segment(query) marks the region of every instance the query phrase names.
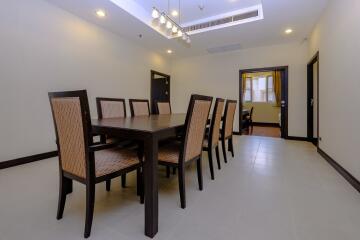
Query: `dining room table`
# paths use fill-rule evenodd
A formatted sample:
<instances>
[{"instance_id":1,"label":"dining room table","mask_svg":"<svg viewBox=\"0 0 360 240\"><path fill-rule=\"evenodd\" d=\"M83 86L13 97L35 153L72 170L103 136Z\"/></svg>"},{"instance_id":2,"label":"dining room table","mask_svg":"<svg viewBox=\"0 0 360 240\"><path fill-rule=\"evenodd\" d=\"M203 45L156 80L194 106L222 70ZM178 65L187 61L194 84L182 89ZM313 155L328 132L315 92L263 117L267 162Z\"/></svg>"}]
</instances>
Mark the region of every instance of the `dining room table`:
<instances>
[{"instance_id":1,"label":"dining room table","mask_svg":"<svg viewBox=\"0 0 360 240\"><path fill-rule=\"evenodd\" d=\"M118 118L96 119L92 119L92 130L93 134L103 134L124 139L143 142L145 162L144 163L144 171L145 211L145 235L152 238L157 234L158 230L158 160L158 146L160 141L177 135L184 127L186 115L185 113L177 113L179 114L157 115L142 116L134 117ZM243 115L249 114L249 110L243 109Z\"/></svg>"},{"instance_id":2,"label":"dining room table","mask_svg":"<svg viewBox=\"0 0 360 240\"><path fill-rule=\"evenodd\" d=\"M139 141L143 142L145 159L144 164L144 180L145 184L144 188L145 194L145 235L151 238L155 236L158 231L158 160L158 147L159 141L175 136L183 127L185 123L186 114L171 114L167 115L155 115L134 117L99 119L92 119L92 132L95 134L103 134L130 140Z\"/></svg>"}]
</instances>

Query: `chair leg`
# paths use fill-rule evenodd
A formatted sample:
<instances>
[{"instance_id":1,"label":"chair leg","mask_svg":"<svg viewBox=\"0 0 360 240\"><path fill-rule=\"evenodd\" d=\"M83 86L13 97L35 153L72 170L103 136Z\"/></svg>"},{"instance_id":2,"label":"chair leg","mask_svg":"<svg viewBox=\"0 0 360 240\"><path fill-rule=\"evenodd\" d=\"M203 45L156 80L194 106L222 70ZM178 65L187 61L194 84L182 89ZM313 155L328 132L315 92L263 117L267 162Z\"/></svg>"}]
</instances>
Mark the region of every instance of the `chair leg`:
<instances>
[{"instance_id":1,"label":"chair leg","mask_svg":"<svg viewBox=\"0 0 360 240\"><path fill-rule=\"evenodd\" d=\"M95 184L93 183L89 183L86 187L86 213L85 226L84 237L87 238L90 236L92 223L93 219L94 208L95 194Z\"/></svg>"},{"instance_id":2,"label":"chair leg","mask_svg":"<svg viewBox=\"0 0 360 240\"><path fill-rule=\"evenodd\" d=\"M136 172L137 182L137 196L141 196L141 183L140 185L141 181L141 176L142 170L138 168Z\"/></svg>"},{"instance_id":3,"label":"chair leg","mask_svg":"<svg viewBox=\"0 0 360 240\"><path fill-rule=\"evenodd\" d=\"M208 156L209 164L210 169L211 179L214 180L214 169L213 165L212 152L212 148L209 148L207 152L208 152Z\"/></svg>"},{"instance_id":4,"label":"chair leg","mask_svg":"<svg viewBox=\"0 0 360 240\"><path fill-rule=\"evenodd\" d=\"M217 145L215 149L216 154L218 169L220 170L221 169L220 156L219 152L219 148Z\"/></svg>"},{"instance_id":5,"label":"chair leg","mask_svg":"<svg viewBox=\"0 0 360 240\"><path fill-rule=\"evenodd\" d=\"M186 202L185 185L185 170L184 166L179 166L178 174L179 190L180 196L181 208L185 209L186 207Z\"/></svg>"},{"instance_id":6,"label":"chair leg","mask_svg":"<svg viewBox=\"0 0 360 240\"><path fill-rule=\"evenodd\" d=\"M61 174L60 176L59 191L58 207L57 214L57 220L58 220L62 219L65 205L66 199L66 195L72 192L72 180L65 177Z\"/></svg>"},{"instance_id":7,"label":"chair leg","mask_svg":"<svg viewBox=\"0 0 360 240\"><path fill-rule=\"evenodd\" d=\"M106 191L110 191L111 187L111 180L109 179L110 180L106 180Z\"/></svg>"},{"instance_id":8,"label":"chair leg","mask_svg":"<svg viewBox=\"0 0 360 240\"><path fill-rule=\"evenodd\" d=\"M222 146L222 150L224 158L224 162L227 163L226 149L225 140L226 139L221 139Z\"/></svg>"},{"instance_id":9,"label":"chair leg","mask_svg":"<svg viewBox=\"0 0 360 240\"><path fill-rule=\"evenodd\" d=\"M169 178L170 178L170 166L166 166L166 177Z\"/></svg>"},{"instance_id":10,"label":"chair leg","mask_svg":"<svg viewBox=\"0 0 360 240\"><path fill-rule=\"evenodd\" d=\"M229 150L231 153L233 158L234 156L234 151L233 142L233 138L232 137L228 139Z\"/></svg>"},{"instance_id":11,"label":"chair leg","mask_svg":"<svg viewBox=\"0 0 360 240\"><path fill-rule=\"evenodd\" d=\"M176 175L176 167L173 167L173 175Z\"/></svg>"},{"instance_id":12,"label":"chair leg","mask_svg":"<svg viewBox=\"0 0 360 240\"><path fill-rule=\"evenodd\" d=\"M198 178L199 190L202 191L203 189L203 182L202 167L202 161L201 156L197 161L197 172Z\"/></svg>"},{"instance_id":13,"label":"chair leg","mask_svg":"<svg viewBox=\"0 0 360 240\"><path fill-rule=\"evenodd\" d=\"M124 175L121 175L121 184L123 188L126 188L126 174L122 174Z\"/></svg>"},{"instance_id":14,"label":"chair leg","mask_svg":"<svg viewBox=\"0 0 360 240\"><path fill-rule=\"evenodd\" d=\"M143 171L141 169L137 169L137 195L140 196L140 203L143 204L144 202L144 180Z\"/></svg>"}]
</instances>

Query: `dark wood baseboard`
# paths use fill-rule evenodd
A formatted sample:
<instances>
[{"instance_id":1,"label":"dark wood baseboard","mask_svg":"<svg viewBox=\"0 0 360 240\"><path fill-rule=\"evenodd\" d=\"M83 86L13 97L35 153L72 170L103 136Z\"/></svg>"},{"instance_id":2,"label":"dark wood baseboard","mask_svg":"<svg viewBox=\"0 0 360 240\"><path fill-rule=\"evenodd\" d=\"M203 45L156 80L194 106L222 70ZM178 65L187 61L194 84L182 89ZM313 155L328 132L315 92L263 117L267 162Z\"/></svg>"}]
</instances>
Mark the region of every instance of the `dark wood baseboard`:
<instances>
[{"instance_id":1,"label":"dark wood baseboard","mask_svg":"<svg viewBox=\"0 0 360 240\"><path fill-rule=\"evenodd\" d=\"M319 148L318 147L318 152L333 168L349 182L359 193L360 191L360 183L358 179L357 179L350 173L345 169L331 157L329 155Z\"/></svg>"},{"instance_id":2,"label":"dark wood baseboard","mask_svg":"<svg viewBox=\"0 0 360 240\"><path fill-rule=\"evenodd\" d=\"M280 125L277 123L273 123L257 122L253 122L253 126L268 127L275 127L280 128Z\"/></svg>"},{"instance_id":3,"label":"dark wood baseboard","mask_svg":"<svg viewBox=\"0 0 360 240\"><path fill-rule=\"evenodd\" d=\"M288 136L284 139L288 140L303 141L308 141L310 140L306 137L300 137L292 136Z\"/></svg>"},{"instance_id":4,"label":"dark wood baseboard","mask_svg":"<svg viewBox=\"0 0 360 240\"><path fill-rule=\"evenodd\" d=\"M52 152L48 152L34 155L20 158L15 159L2 162L0 162L0 169L4 169L8 168L25 164L37 161L42 160L49 158L55 157L59 154L58 153L57 151L50 151Z\"/></svg>"}]
</instances>

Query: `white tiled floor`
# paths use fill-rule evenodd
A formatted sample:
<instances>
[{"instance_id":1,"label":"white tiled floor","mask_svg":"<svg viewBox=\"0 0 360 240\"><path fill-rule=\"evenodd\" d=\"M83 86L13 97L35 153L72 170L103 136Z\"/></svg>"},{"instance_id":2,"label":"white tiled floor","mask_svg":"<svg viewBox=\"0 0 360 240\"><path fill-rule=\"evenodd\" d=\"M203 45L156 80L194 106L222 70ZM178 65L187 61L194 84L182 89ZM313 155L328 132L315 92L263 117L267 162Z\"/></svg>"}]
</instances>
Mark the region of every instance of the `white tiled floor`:
<instances>
[{"instance_id":1,"label":"white tiled floor","mask_svg":"<svg viewBox=\"0 0 360 240\"><path fill-rule=\"evenodd\" d=\"M204 154L204 191L198 191L195 167L187 170L187 208L183 211L179 206L177 177L173 176L170 180L166 179L163 168L159 172L160 179L159 214L159 232L154 239L192 240L197 239L216 240L220 239L255 240L360 240L360 195L319 156L312 145L304 142L286 141L280 139L244 136L235 138L236 155L234 159L230 158L228 164L223 164L221 171L216 170L216 181L210 180L206 154ZM75 182L73 193L68 197L62 221L56 221L58 177L58 159L51 159L0 171L0 240L43 239L83 239L85 187ZM139 204L135 192L134 175L128 177L128 188L121 190L118 178L114 180L111 193L106 193L104 183L97 186L95 213L91 239L99 239L103 240L114 239L128 240L133 239L148 239L143 235L144 227L144 213L143 206Z\"/></svg>"}]
</instances>

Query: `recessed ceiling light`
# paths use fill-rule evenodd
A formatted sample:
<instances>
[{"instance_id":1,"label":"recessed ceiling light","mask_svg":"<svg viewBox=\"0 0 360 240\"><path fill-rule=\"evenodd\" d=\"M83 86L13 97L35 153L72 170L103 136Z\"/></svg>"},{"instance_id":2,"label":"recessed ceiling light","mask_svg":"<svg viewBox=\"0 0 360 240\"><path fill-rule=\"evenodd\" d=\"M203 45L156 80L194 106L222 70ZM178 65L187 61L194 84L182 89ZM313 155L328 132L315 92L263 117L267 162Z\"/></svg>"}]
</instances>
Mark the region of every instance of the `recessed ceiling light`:
<instances>
[{"instance_id":1,"label":"recessed ceiling light","mask_svg":"<svg viewBox=\"0 0 360 240\"><path fill-rule=\"evenodd\" d=\"M177 10L173 10L171 13L171 14L173 17L177 17L178 15L178 11Z\"/></svg>"},{"instance_id":2,"label":"recessed ceiling light","mask_svg":"<svg viewBox=\"0 0 360 240\"><path fill-rule=\"evenodd\" d=\"M173 52L170 48L168 51L167 49L167 53L170 54Z\"/></svg>"},{"instance_id":3,"label":"recessed ceiling light","mask_svg":"<svg viewBox=\"0 0 360 240\"><path fill-rule=\"evenodd\" d=\"M286 29L285 32L286 34L290 34L294 31L290 28L288 29Z\"/></svg>"},{"instance_id":4,"label":"recessed ceiling light","mask_svg":"<svg viewBox=\"0 0 360 240\"><path fill-rule=\"evenodd\" d=\"M100 10L96 10L96 14L99 18L103 18L106 17L106 14L104 10L98 9Z\"/></svg>"}]
</instances>

